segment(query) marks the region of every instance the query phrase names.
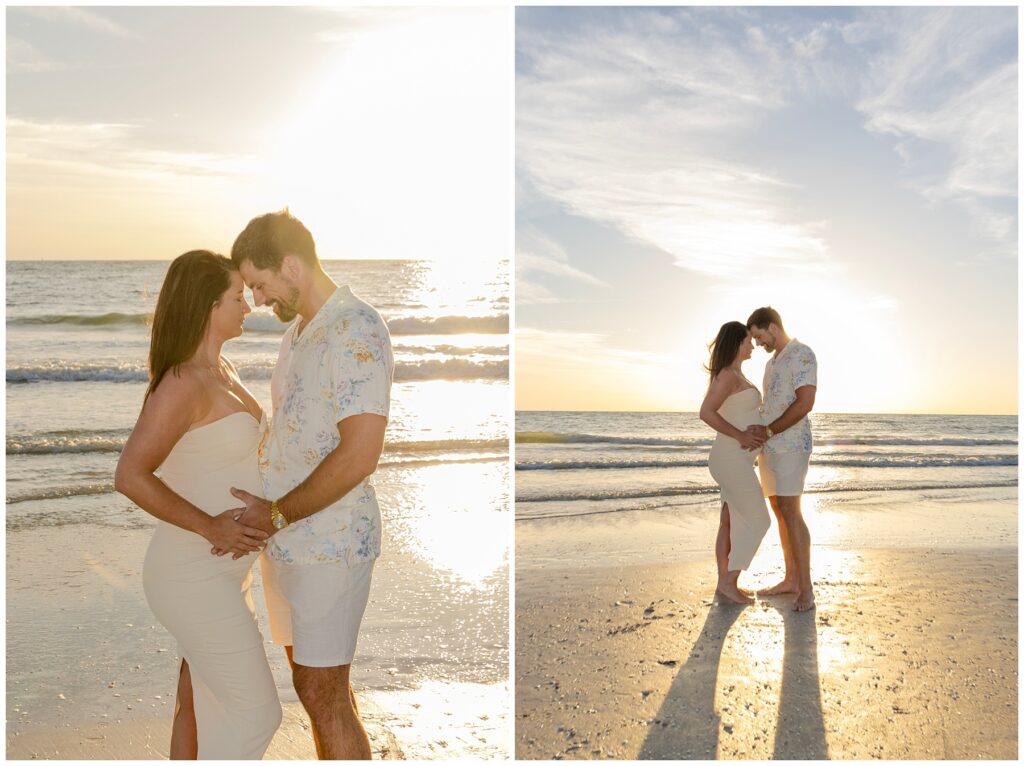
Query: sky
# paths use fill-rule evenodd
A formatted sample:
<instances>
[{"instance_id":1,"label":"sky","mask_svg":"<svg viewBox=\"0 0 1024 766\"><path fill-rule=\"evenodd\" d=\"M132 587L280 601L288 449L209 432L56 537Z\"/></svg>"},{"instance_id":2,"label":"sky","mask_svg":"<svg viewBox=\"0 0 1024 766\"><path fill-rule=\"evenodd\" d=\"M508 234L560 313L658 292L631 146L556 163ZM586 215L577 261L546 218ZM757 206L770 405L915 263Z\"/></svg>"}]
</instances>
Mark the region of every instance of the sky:
<instances>
[{"instance_id":1,"label":"sky","mask_svg":"<svg viewBox=\"0 0 1024 766\"><path fill-rule=\"evenodd\" d=\"M519 8L516 13L516 407L530 410L697 411L707 388L707 347L725 321L744 321L760 305L776 307L789 334L814 348L819 366L817 412L1012 414L1017 413L1017 8L700 8ZM760 387L767 353L757 348L743 370Z\"/></svg>"},{"instance_id":2,"label":"sky","mask_svg":"<svg viewBox=\"0 0 1024 766\"><path fill-rule=\"evenodd\" d=\"M508 258L511 238L512 176L512 9L441 9L28 7L7 9L7 258L12 259L169 259L196 247L225 252L251 217L286 206L311 229L323 258L425 258L455 263Z\"/></svg>"}]
</instances>

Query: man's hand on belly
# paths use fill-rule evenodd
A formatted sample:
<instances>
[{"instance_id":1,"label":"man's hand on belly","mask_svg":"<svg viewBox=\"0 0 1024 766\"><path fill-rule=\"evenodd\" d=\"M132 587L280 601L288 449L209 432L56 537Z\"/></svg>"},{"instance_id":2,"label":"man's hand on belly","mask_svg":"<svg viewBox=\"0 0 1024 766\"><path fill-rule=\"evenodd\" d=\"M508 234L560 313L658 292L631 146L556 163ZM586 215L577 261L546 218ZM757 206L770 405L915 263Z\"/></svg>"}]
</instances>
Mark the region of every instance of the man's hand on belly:
<instances>
[{"instance_id":1,"label":"man's hand on belly","mask_svg":"<svg viewBox=\"0 0 1024 766\"><path fill-rule=\"evenodd\" d=\"M268 538L278 531L272 523L270 510L271 504L265 499L236 488L231 488L231 494L245 504L244 507L233 509L236 515L236 520L242 524L262 530L268 534ZM238 558L237 554L232 558Z\"/></svg>"}]
</instances>

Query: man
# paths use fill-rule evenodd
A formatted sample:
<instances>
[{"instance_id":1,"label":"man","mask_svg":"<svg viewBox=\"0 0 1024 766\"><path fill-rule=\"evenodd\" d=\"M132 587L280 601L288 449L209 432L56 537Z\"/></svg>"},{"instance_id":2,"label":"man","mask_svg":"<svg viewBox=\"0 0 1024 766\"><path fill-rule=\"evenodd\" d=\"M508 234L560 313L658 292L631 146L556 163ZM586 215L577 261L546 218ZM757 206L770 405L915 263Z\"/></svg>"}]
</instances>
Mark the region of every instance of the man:
<instances>
[{"instance_id":1,"label":"man","mask_svg":"<svg viewBox=\"0 0 1024 766\"><path fill-rule=\"evenodd\" d=\"M782 582L760 593L767 595L795 592L794 611L812 610L815 605L810 569L810 535L801 513L801 497L812 450L812 436L808 414L812 411L816 394L817 365L815 355L809 347L786 334L780 315L772 307L761 307L751 314L746 325L757 344L773 354L765 369L763 384L763 408L768 439L758 460L763 493L769 500L776 517L785 560L785 575Z\"/></svg>"},{"instance_id":2,"label":"man","mask_svg":"<svg viewBox=\"0 0 1024 766\"><path fill-rule=\"evenodd\" d=\"M372 751L351 690L349 673L359 627L367 602L374 560L380 553L381 517L370 479L383 449L394 364L388 329L378 312L323 272L310 232L286 210L254 218L234 242L231 255L257 306L269 305L283 322L294 320L284 334L271 385L273 416L271 428L259 450L267 500L236 489L232 494L246 504L240 522L271 533L263 558L264 585L273 641L285 646L297 694L309 715L318 758L340 760L369 759Z\"/></svg>"}]
</instances>

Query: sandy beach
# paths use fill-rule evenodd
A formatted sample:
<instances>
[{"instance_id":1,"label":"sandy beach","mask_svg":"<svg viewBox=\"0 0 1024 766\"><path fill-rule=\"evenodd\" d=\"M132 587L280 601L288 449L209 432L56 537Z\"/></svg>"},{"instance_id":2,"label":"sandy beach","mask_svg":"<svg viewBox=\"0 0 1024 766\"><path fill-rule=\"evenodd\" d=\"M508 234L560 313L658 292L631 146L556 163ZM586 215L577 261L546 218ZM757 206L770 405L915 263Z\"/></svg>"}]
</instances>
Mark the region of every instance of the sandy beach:
<instances>
[{"instance_id":1,"label":"sandy beach","mask_svg":"<svg viewBox=\"0 0 1024 766\"><path fill-rule=\"evenodd\" d=\"M838 509L820 504L807 515L815 543L812 555L818 609L801 615L791 610L792 596L768 597L747 608L713 604L714 563L709 553L715 530L714 507L684 516L642 512L583 518L517 522L516 621L516 756L521 759L604 758L631 759L1015 759L1017 755L1017 567L1015 502L980 498L952 509L941 497L887 497L869 494ZM782 558L774 526L741 585L770 586L781 574Z\"/></svg>"},{"instance_id":2,"label":"sandy beach","mask_svg":"<svg viewBox=\"0 0 1024 766\"><path fill-rule=\"evenodd\" d=\"M118 759L166 759L178 664L175 640L152 618L141 589L141 563L151 534L148 519L138 528L101 527L89 524L7 531L7 758ZM507 569L503 566L472 584L415 556L398 539L378 562L353 672L353 683L376 757L396 759L501 758L508 754L507 609ZM315 759L307 718L293 690L283 650L267 642L267 650L285 712L284 722L265 756L269 759ZM253 592L264 636L268 636L258 575ZM462 583L455 598L444 596L455 580ZM396 537L403 528L400 519L392 526Z\"/></svg>"}]
</instances>

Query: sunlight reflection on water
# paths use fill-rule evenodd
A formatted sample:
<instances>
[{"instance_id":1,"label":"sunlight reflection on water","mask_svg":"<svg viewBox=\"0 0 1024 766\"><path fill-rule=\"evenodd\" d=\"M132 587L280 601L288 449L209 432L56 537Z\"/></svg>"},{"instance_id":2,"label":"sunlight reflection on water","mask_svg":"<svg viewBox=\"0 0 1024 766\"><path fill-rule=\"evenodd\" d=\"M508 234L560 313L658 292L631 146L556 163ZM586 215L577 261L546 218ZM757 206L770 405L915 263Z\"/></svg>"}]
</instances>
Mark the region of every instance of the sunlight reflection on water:
<instances>
[{"instance_id":1,"label":"sunlight reflection on water","mask_svg":"<svg viewBox=\"0 0 1024 766\"><path fill-rule=\"evenodd\" d=\"M396 508L395 514L384 513L389 545L410 553L451 577L456 584L474 588L489 587L487 581L508 563L508 465L501 461L490 463L457 463L418 467L414 470L392 470L378 485L382 508Z\"/></svg>"}]
</instances>

